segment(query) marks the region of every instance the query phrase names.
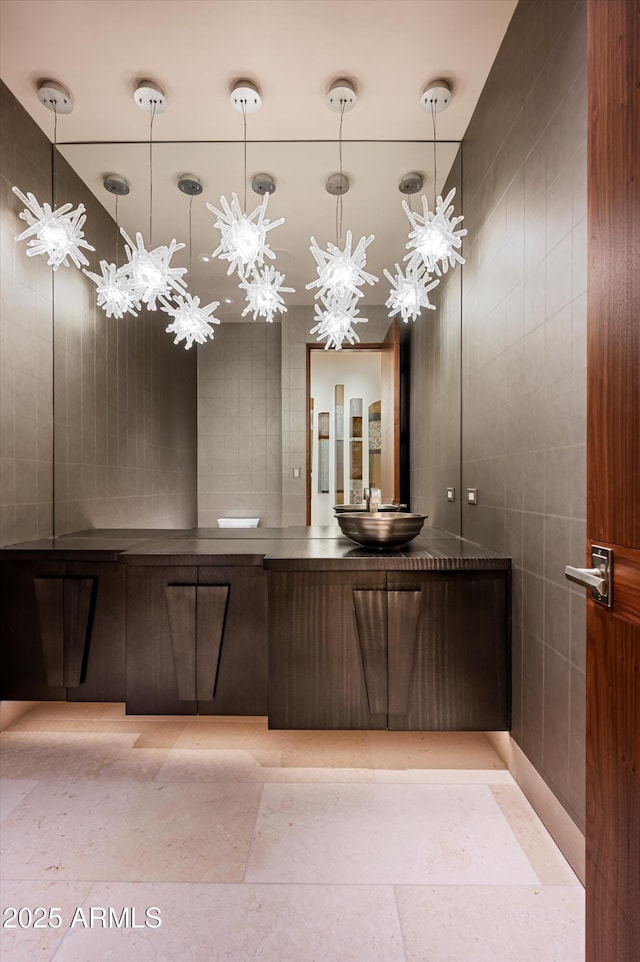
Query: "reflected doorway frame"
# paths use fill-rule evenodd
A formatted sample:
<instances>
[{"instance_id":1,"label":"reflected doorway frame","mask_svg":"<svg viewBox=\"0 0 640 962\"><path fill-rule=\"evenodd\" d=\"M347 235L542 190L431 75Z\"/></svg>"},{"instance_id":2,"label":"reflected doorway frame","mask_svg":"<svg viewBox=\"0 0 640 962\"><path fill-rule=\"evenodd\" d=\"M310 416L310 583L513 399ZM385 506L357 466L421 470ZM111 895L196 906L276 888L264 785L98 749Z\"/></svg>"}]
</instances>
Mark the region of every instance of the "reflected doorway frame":
<instances>
[{"instance_id":1,"label":"reflected doorway frame","mask_svg":"<svg viewBox=\"0 0 640 962\"><path fill-rule=\"evenodd\" d=\"M401 467L401 425L404 420L401 409L401 399L408 394L402 390L401 378L400 322L396 319L391 323L383 342L365 342L341 348L344 352L380 352L383 368L386 356L388 360L388 372L392 376L393 414L393 500L399 503L402 499L403 487ZM311 361L312 351L325 351L324 344L306 343L306 413L305 418L306 440L305 486L306 494L306 525L311 526L312 479L311 474L312 457L311 442L311 420L310 413L311 391ZM382 377L384 381L384 371Z\"/></svg>"}]
</instances>

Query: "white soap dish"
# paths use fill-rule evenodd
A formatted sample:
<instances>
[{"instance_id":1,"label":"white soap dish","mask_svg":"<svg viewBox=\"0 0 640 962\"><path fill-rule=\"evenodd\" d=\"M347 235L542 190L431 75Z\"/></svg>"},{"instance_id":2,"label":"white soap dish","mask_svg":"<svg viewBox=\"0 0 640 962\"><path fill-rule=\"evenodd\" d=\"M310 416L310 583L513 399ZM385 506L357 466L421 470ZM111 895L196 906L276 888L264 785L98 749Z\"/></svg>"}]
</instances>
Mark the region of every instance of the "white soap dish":
<instances>
[{"instance_id":1,"label":"white soap dish","mask_svg":"<svg viewBox=\"0 0 640 962\"><path fill-rule=\"evenodd\" d=\"M220 528L257 528L259 524L260 518L218 518L217 523Z\"/></svg>"}]
</instances>

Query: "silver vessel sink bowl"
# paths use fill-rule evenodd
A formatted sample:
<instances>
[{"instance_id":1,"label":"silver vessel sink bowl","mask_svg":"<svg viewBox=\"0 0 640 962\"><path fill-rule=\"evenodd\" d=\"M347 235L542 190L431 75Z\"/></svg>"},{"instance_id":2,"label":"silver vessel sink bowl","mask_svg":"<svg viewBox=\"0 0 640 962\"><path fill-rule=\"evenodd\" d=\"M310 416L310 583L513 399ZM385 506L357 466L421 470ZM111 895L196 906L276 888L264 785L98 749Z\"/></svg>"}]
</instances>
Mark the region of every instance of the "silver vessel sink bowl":
<instances>
[{"instance_id":1,"label":"silver vessel sink bowl","mask_svg":"<svg viewBox=\"0 0 640 962\"><path fill-rule=\"evenodd\" d=\"M366 547L379 548L388 548L403 545L414 539L420 532L427 516L420 514L397 512L372 513L366 512L338 513L337 520L343 534L356 543Z\"/></svg>"}]
</instances>

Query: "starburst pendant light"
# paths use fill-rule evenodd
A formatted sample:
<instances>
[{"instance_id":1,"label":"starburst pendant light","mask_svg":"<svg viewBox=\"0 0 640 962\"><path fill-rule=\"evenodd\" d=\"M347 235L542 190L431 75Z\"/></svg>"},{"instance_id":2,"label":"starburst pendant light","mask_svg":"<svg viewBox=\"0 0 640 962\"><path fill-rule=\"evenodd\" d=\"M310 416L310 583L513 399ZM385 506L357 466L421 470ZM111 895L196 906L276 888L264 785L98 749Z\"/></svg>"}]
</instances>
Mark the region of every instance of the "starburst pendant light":
<instances>
[{"instance_id":1,"label":"starburst pendant light","mask_svg":"<svg viewBox=\"0 0 640 962\"><path fill-rule=\"evenodd\" d=\"M423 196L423 216L410 211L407 204L403 201L403 207L413 229L409 234L407 248L410 253L405 256L410 270L417 270L423 264L427 271L441 276L451 267L465 262L460 252L463 237L468 233L466 229L456 230L457 225L462 222L464 216L453 217L454 208L452 202L456 191L453 187L444 200L439 194L436 199L434 211L429 211L427 198Z\"/></svg>"},{"instance_id":2,"label":"starburst pendant light","mask_svg":"<svg viewBox=\"0 0 640 962\"><path fill-rule=\"evenodd\" d=\"M56 272L61 265L70 266L70 261L79 268L90 263L81 250L95 251L94 247L84 240L83 228L86 218L84 205L80 204L74 210L71 202L57 208L55 204L55 173L54 169L53 191L54 197L53 208L49 203L40 204L32 192L25 195L16 185L12 187L13 193L27 206L18 216L29 226L15 237L16 241L27 240L27 256L47 255L47 264ZM69 114L73 108L73 102L70 94L63 86L52 81L42 81L38 87L38 97L42 104L54 112L54 136L52 150L56 151L58 114Z\"/></svg>"},{"instance_id":3,"label":"starburst pendant light","mask_svg":"<svg viewBox=\"0 0 640 962\"><path fill-rule=\"evenodd\" d=\"M354 324L363 323L368 319L358 317L357 301L363 296L362 285L376 283L378 278L366 271L366 250L374 239L373 235L361 238L353 250L353 239L351 230L347 231L344 249L342 243L343 196L349 189L349 181L342 169L342 133L344 113L354 108L356 101L355 89L349 81L341 80L333 84L327 96L327 105L332 110L340 113L338 146L339 154L339 172L330 176L325 184L327 192L336 197L336 244L328 243L325 251L312 236L310 250L316 262L318 277L305 286L309 290L316 288L316 324L309 332L317 335L317 341L325 340L325 349L332 348L339 350L345 340L352 344L360 340L354 329Z\"/></svg>"},{"instance_id":4,"label":"starburst pendant light","mask_svg":"<svg viewBox=\"0 0 640 962\"><path fill-rule=\"evenodd\" d=\"M366 249L374 239L374 235L362 237L352 252L352 232L348 230L344 250L331 243L327 243L327 250L323 250L312 236L310 249L318 268L318 278L306 285L307 289L319 288L315 296L325 299L333 297L340 298L349 293L357 298L363 296L360 287L363 283L372 285L379 279L364 270L366 263Z\"/></svg>"},{"instance_id":5,"label":"starburst pendant light","mask_svg":"<svg viewBox=\"0 0 640 962\"><path fill-rule=\"evenodd\" d=\"M434 195L434 209L430 210L426 196L422 196L423 215L414 214L404 201L403 206L412 228L406 246L409 253L405 255L409 271L415 271L424 266L428 272L440 276L458 263L463 264L464 260L460 252L463 236L467 235L467 229L457 227L463 221L463 216L454 216L454 207L455 187L450 191L444 200L441 195L437 195L437 151L436 114L447 108L452 99L451 90L444 81L435 81L427 86L420 99L421 108L430 113L432 118L433 141Z\"/></svg>"},{"instance_id":6,"label":"starburst pendant light","mask_svg":"<svg viewBox=\"0 0 640 962\"><path fill-rule=\"evenodd\" d=\"M247 305L242 313L242 317L252 312L254 321L262 317L268 322L273 322L275 313L283 313L287 310L282 293L295 293L295 289L283 286L285 276L270 265L258 271L253 270L248 277L242 279L239 286L246 292Z\"/></svg>"},{"instance_id":7,"label":"starburst pendant light","mask_svg":"<svg viewBox=\"0 0 640 962\"><path fill-rule=\"evenodd\" d=\"M317 322L310 332L317 335L317 341L325 341L325 351L331 348L341 351L344 340L352 345L361 341L355 330L355 325L362 323L367 323L368 319L364 317L359 317L359 310L357 306L358 298L346 293L342 298L332 299L327 303L323 301L315 305L315 318Z\"/></svg>"},{"instance_id":8,"label":"starburst pendant light","mask_svg":"<svg viewBox=\"0 0 640 962\"><path fill-rule=\"evenodd\" d=\"M130 189L126 180L118 174L108 174L103 180L103 185L108 192L115 195L116 246L115 255L115 263L110 263L105 260L100 260L100 274L83 269L83 273L93 281L96 286L96 304L105 311L107 318L121 319L128 313L135 317L142 307L135 288L131 283L129 264L118 267L117 263L119 259L118 239L120 235L118 219L118 205L119 197L128 195Z\"/></svg>"},{"instance_id":9,"label":"starburst pendant light","mask_svg":"<svg viewBox=\"0 0 640 962\"><path fill-rule=\"evenodd\" d=\"M218 257L229 262L227 273L231 274L235 271L243 278L247 272L263 264L265 256L274 260L275 255L269 246L266 238L267 232L284 223L284 217L272 222L266 218L268 195L264 196L262 203L250 214L245 214L236 194L232 193L231 205L223 195L220 199L222 211L207 202L207 208L217 216L215 227L221 231L221 243L213 252L212 257Z\"/></svg>"},{"instance_id":10,"label":"starburst pendant light","mask_svg":"<svg viewBox=\"0 0 640 962\"><path fill-rule=\"evenodd\" d=\"M409 268L404 274L400 266L395 264L396 273L394 277L384 268L384 273L391 285L391 289L389 297L385 303L388 308L390 317L400 316L403 322L415 321L423 309L435 310L435 305L430 303L429 294L440 283L438 279L433 279L424 268L413 269Z\"/></svg>"},{"instance_id":11,"label":"starburst pendant light","mask_svg":"<svg viewBox=\"0 0 640 962\"><path fill-rule=\"evenodd\" d=\"M137 231L135 244L122 228L121 233L125 240L125 251L128 261L129 289L150 310L156 310L159 297L169 298L187 287L181 276L186 272L186 268L171 267L171 260L176 251L182 249L185 245L172 240L169 246L162 245L152 249L153 223L153 124L156 114L166 112L167 102L164 93L156 83L147 80L138 86L134 94L134 98L138 106L150 114L149 145L149 250L145 245L142 234Z\"/></svg>"},{"instance_id":12,"label":"starburst pendant light","mask_svg":"<svg viewBox=\"0 0 640 962\"><path fill-rule=\"evenodd\" d=\"M222 195L220 199L221 210L208 203L207 207L216 217L215 227L221 231L221 242L212 255L228 262L228 275L236 271L240 278L263 265L265 257L275 259L267 241L267 233L285 222L283 217L271 223L266 216L268 200L268 192L264 196L262 202L251 214L246 214L247 202L246 196L247 178L247 137L246 116L260 109L262 101L256 86L247 80L235 85L230 96L231 105L243 115L244 177L243 205L241 205L236 193L232 193L231 203Z\"/></svg>"},{"instance_id":13,"label":"starburst pendant light","mask_svg":"<svg viewBox=\"0 0 640 962\"><path fill-rule=\"evenodd\" d=\"M176 295L172 304L164 295L160 297L162 311L174 318L165 331L174 335L174 345L184 341L185 350L190 349L193 343L204 344L209 339L213 339L214 334L212 325L221 323L212 313L219 307L220 302L214 301L203 307L200 306L200 298L187 293ZM202 186L198 178L191 175L183 175L178 183L179 189L190 196L189 207L189 275L192 275L192 207L193 197L202 193Z\"/></svg>"}]
</instances>

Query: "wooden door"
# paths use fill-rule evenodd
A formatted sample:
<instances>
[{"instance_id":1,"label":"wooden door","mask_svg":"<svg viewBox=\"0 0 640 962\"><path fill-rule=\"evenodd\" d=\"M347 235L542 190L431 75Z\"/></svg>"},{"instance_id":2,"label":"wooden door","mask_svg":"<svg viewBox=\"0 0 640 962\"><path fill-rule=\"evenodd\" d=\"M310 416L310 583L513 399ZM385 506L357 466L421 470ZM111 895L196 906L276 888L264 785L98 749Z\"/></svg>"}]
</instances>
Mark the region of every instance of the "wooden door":
<instances>
[{"instance_id":1,"label":"wooden door","mask_svg":"<svg viewBox=\"0 0 640 962\"><path fill-rule=\"evenodd\" d=\"M588 496L587 523L588 545L603 545L613 549L613 606L608 610L589 599L587 621L587 801L586 822L587 962L637 962L640 950L640 161L640 0L588 0L588 221L589 243L588 317Z\"/></svg>"}]
</instances>

